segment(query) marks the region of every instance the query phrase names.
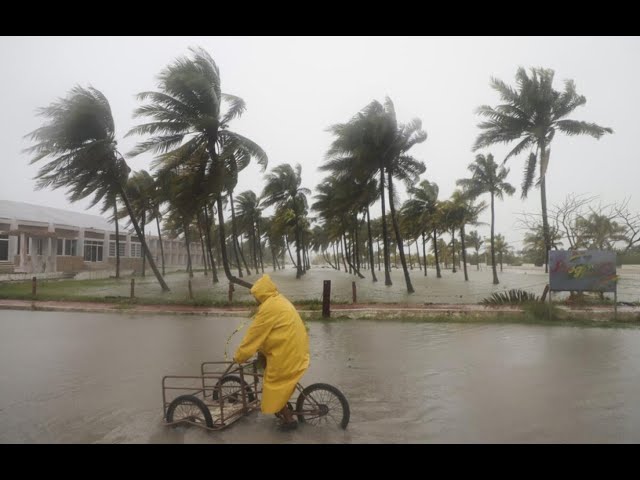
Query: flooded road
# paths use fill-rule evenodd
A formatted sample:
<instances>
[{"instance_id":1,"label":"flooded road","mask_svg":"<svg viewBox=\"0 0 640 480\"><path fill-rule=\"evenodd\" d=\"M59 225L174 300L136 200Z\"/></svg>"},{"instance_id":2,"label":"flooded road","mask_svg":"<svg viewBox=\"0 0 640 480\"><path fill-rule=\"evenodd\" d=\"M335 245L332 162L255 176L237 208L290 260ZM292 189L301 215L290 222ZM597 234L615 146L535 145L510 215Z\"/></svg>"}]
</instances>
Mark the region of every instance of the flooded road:
<instances>
[{"instance_id":1,"label":"flooded road","mask_svg":"<svg viewBox=\"0 0 640 480\"><path fill-rule=\"evenodd\" d=\"M161 376L198 374L201 361L222 359L226 338L243 319L238 317L160 316L14 311L0 311L0 443L420 443L457 442L640 442L640 330L626 330L510 325L429 324L373 321L310 322L311 366L302 383L327 382L343 390L351 405L351 421L346 431L303 426L293 432L277 432L274 417L255 413L220 432L209 433L195 427L171 429L163 426ZM230 353L239 342L243 331L232 339Z\"/></svg>"}]
</instances>

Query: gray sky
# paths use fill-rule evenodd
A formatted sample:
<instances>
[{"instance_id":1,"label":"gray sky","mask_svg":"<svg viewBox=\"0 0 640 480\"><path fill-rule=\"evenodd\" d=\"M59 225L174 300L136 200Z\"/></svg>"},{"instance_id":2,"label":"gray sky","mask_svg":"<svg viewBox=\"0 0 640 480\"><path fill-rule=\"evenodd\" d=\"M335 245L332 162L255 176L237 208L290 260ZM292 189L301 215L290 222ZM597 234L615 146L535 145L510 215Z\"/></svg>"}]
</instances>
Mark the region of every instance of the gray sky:
<instances>
[{"instance_id":1,"label":"gray sky","mask_svg":"<svg viewBox=\"0 0 640 480\"><path fill-rule=\"evenodd\" d=\"M467 165L475 159L471 147L478 132L475 108L482 104L497 105L499 96L488 86L491 75L513 84L516 68L540 66L556 70L555 89L561 89L563 79L574 79L579 93L586 96L588 104L577 109L571 118L590 121L613 128L615 133L601 138L555 136L552 147L547 186L549 205L559 202L570 192L600 195L605 203L631 196L631 208L640 211L640 196L635 189L640 172L636 139L640 133L640 88L640 37L170 37L1 37L0 42L0 141L1 149L0 198L82 211L87 203L69 204L63 191L34 191L36 166L31 166L21 150L30 144L23 136L43 123L34 111L65 95L74 84L91 85L103 92L111 103L121 152L128 152L139 138L122 138L136 122L132 117L137 92L156 89L156 75L190 46L201 46L208 50L220 68L223 91L243 97L248 111L231 127L260 144L270 157L269 168L282 163L302 163L303 185L313 189L323 177L317 170L332 139L325 130L331 124L345 121L374 99L382 101L387 94L393 99L400 123L418 116L429 136L426 142L413 148L413 154L428 165L423 177L438 183L442 200L454 191L456 179L468 176ZM509 160L509 180L517 189L516 195L496 205L496 232L503 233L511 244L520 249L522 232L515 229L517 212L540 212L539 190L533 190L526 202L519 199L524 157ZM259 194L264 183L257 167L251 166L241 174L237 192L251 188ZM151 155L127 159L134 170L149 169ZM508 149L497 147L485 151L501 161ZM488 234L488 227L481 227L482 234ZM481 220L490 221L488 211Z\"/></svg>"}]
</instances>

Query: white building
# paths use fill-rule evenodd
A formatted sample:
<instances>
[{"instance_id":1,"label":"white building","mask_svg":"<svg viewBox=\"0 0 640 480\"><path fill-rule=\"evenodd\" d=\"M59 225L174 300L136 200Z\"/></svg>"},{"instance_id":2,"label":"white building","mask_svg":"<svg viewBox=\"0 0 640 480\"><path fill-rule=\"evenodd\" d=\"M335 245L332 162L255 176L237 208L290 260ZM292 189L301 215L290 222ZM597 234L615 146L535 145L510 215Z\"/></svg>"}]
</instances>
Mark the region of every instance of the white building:
<instances>
[{"instance_id":1,"label":"white building","mask_svg":"<svg viewBox=\"0 0 640 480\"><path fill-rule=\"evenodd\" d=\"M0 273L80 272L84 270L115 269L116 257L116 242L115 225L103 217L14 201L0 200ZM140 272L142 267L142 253L141 244L136 234L132 234L120 224L119 229L120 253L120 268ZM184 240L180 239L171 240L163 238L165 266L184 268L187 264L187 252ZM146 241L159 269L160 268L161 254L159 239L147 232ZM195 267L203 264L202 248L199 242L191 242L190 246L192 262Z\"/></svg>"}]
</instances>

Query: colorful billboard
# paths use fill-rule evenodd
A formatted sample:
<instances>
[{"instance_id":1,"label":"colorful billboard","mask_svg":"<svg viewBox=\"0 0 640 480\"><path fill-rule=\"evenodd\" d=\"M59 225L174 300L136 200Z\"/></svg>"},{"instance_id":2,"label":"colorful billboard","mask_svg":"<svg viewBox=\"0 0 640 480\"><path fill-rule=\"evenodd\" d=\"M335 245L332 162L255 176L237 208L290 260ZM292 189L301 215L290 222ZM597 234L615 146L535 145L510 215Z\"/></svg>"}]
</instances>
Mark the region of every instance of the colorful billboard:
<instances>
[{"instance_id":1,"label":"colorful billboard","mask_svg":"<svg viewBox=\"0 0 640 480\"><path fill-rule=\"evenodd\" d=\"M588 291L615 292L617 280L616 269L616 253L611 251L588 250L584 251L570 250L552 250L549 254L549 285L551 291Z\"/></svg>"}]
</instances>

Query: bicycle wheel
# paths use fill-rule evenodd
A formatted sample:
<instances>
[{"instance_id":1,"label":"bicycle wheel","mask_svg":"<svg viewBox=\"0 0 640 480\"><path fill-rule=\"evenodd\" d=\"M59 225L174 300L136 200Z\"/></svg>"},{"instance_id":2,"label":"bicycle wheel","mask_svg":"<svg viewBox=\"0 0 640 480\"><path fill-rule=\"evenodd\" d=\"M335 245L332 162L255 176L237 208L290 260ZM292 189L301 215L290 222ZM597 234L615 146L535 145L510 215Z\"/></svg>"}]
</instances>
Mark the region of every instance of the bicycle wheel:
<instances>
[{"instance_id":1,"label":"bicycle wheel","mask_svg":"<svg viewBox=\"0 0 640 480\"><path fill-rule=\"evenodd\" d=\"M220 392L222 392L222 396L225 401L230 404L241 403L242 401L242 390L243 384L246 391L247 399L250 402L254 402L255 396L252 388L238 376L234 375L226 375L217 383L213 390L212 399L217 402Z\"/></svg>"},{"instance_id":2,"label":"bicycle wheel","mask_svg":"<svg viewBox=\"0 0 640 480\"><path fill-rule=\"evenodd\" d=\"M213 427L213 421L209 410L202 400L192 395L183 395L176 398L172 401L167 409L166 421L171 424L175 421L186 421L198 424L211 428Z\"/></svg>"},{"instance_id":3,"label":"bicycle wheel","mask_svg":"<svg viewBox=\"0 0 640 480\"><path fill-rule=\"evenodd\" d=\"M306 387L299 396L296 403L296 413L300 423L308 423L314 425L337 425L344 429L347 427L350 417L350 408L347 400L340 390L333 386L326 384L318 383Z\"/></svg>"}]
</instances>

